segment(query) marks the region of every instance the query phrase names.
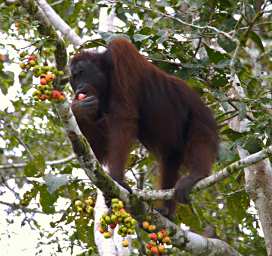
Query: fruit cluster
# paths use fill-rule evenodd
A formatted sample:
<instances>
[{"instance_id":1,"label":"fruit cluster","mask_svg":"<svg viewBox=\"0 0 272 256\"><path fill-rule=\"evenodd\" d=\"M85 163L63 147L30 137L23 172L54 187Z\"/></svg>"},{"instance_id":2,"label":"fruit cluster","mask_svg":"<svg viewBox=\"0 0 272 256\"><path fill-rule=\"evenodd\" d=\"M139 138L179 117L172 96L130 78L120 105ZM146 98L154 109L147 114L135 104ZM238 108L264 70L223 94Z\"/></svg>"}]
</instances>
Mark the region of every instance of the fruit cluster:
<instances>
[{"instance_id":1,"label":"fruit cluster","mask_svg":"<svg viewBox=\"0 0 272 256\"><path fill-rule=\"evenodd\" d=\"M90 196L83 200L75 200L74 205L74 207L75 211L81 215L86 216L92 216L94 209L94 201L92 197Z\"/></svg>"},{"instance_id":2,"label":"fruit cluster","mask_svg":"<svg viewBox=\"0 0 272 256\"><path fill-rule=\"evenodd\" d=\"M114 198L111 202L111 212L105 214L101 217L99 230L104 236L104 238L108 238L112 237L112 233L118 223L118 234L123 237L126 237L127 235L131 235L135 233L135 227L137 223L137 221L124 209L124 205L123 202L116 198ZM130 244L126 238L122 243L123 246L126 247Z\"/></svg>"},{"instance_id":3,"label":"fruit cluster","mask_svg":"<svg viewBox=\"0 0 272 256\"><path fill-rule=\"evenodd\" d=\"M28 206L33 197L35 197L35 196L37 193L33 187L31 190L25 192L23 196L23 198L21 198L20 203L21 205L25 207Z\"/></svg>"},{"instance_id":4,"label":"fruit cluster","mask_svg":"<svg viewBox=\"0 0 272 256\"><path fill-rule=\"evenodd\" d=\"M171 240L166 230L165 229L161 229L161 230L157 232L153 232L156 230L156 226L155 225L151 225L148 221L144 221L142 224L143 229L149 232L151 232L148 236L150 240L146 245L146 251L147 255L161 255L159 256L165 255L169 255L170 251L170 248L165 248L168 246L166 245L171 245Z\"/></svg>"},{"instance_id":5,"label":"fruit cluster","mask_svg":"<svg viewBox=\"0 0 272 256\"><path fill-rule=\"evenodd\" d=\"M33 75L40 78L40 83L36 86L36 90L33 93L33 97L35 100L39 100L43 101L46 100L63 101L65 98L64 94L60 91L53 88L53 81L57 75L63 75L63 71L58 71L55 67L51 67L46 64L41 66L38 64L38 60L37 56L33 54L27 56L27 52L23 52L21 53L20 54L20 59L21 61L20 66L23 71L20 74L20 78L22 78L26 77L28 71L32 71Z\"/></svg>"}]
</instances>

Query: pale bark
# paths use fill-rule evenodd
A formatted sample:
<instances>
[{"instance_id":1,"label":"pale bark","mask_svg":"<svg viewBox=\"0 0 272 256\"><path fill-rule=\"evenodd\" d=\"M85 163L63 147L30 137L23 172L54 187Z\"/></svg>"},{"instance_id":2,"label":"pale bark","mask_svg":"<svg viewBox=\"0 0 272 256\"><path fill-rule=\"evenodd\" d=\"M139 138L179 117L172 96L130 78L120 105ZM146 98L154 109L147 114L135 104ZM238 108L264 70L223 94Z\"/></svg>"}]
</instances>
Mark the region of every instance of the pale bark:
<instances>
[{"instance_id":1,"label":"pale bark","mask_svg":"<svg viewBox=\"0 0 272 256\"><path fill-rule=\"evenodd\" d=\"M264 238L266 245L267 255L272 256L272 192L272 170L271 163L267 154L267 158L249 167L245 168L245 188L254 204L257 210L262 229L264 234ZM247 123L242 122L238 119L231 121L230 126L233 130L242 132L248 130ZM237 84L233 84L233 93L235 97L245 97L244 93L241 89L237 90L236 85ZM237 148L240 158L244 158L249 155L247 151L238 145Z\"/></svg>"},{"instance_id":2,"label":"pale bark","mask_svg":"<svg viewBox=\"0 0 272 256\"><path fill-rule=\"evenodd\" d=\"M113 238L111 238L105 239L103 235L99 232L100 222L100 218L101 218L103 214L108 212L108 207L106 206L104 198L102 193L98 188L97 190L97 194L96 203L94 209L95 214L94 215L94 229L95 243L97 247L100 256L115 256L119 255L117 252Z\"/></svg>"},{"instance_id":3,"label":"pale bark","mask_svg":"<svg viewBox=\"0 0 272 256\"><path fill-rule=\"evenodd\" d=\"M267 251L268 256L272 256L272 184L272 168L269 159L266 159L258 163L249 167L245 168L245 188L251 199L254 203L258 213L264 235ZM245 157L248 153L247 151L241 148L238 148L239 153L240 157Z\"/></svg>"},{"instance_id":4,"label":"pale bark","mask_svg":"<svg viewBox=\"0 0 272 256\"><path fill-rule=\"evenodd\" d=\"M52 25L61 32L61 34L67 38L74 46L78 47L82 44L82 40L81 39L62 18L61 18L47 2L48 1L42 0L37 0L37 2L39 6L42 10Z\"/></svg>"}]
</instances>

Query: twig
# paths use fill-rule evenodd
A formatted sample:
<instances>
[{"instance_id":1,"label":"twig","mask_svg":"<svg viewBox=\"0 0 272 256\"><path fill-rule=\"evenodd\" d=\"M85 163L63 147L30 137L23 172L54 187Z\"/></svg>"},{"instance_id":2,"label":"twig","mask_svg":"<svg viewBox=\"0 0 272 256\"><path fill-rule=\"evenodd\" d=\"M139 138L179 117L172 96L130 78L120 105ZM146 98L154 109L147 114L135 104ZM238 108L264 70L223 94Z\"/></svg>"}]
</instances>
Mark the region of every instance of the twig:
<instances>
[{"instance_id":1,"label":"twig","mask_svg":"<svg viewBox=\"0 0 272 256\"><path fill-rule=\"evenodd\" d=\"M17 140L25 149L28 154L28 155L31 161L32 159L33 161L34 157L28 145L24 143L23 139L21 138L19 133L17 129L16 130L12 123L7 121L8 120L4 120L4 126L6 126L8 131L9 129L12 134Z\"/></svg>"},{"instance_id":2,"label":"twig","mask_svg":"<svg viewBox=\"0 0 272 256\"><path fill-rule=\"evenodd\" d=\"M25 212L32 213L45 214L47 214L42 211L36 210L38 209L29 208L19 205L20 204L11 203L0 200L0 204L5 205L13 209L14 210L22 210L20 211L27 213ZM63 210L61 211L55 212L58 213L62 213L64 212Z\"/></svg>"},{"instance_id":3,"label":"twig","mask_svg":"<svg viewBox=\"0 0 272 256\"><path fill-rule=\"evenodd\" d=\"M202 37L200 37L196 48L195 52L193 56L193 58L195 58L200 48L202 41Z\"/></svg>"},{"instance_id":4,"label":"twig","mask_svg":"<svg viewBox=\"0 0 272 256\"><path fill-rule=\"evenodd\" d=\"M73 154L70 155L70 156L60 159L50 161L46 161L45 164L46 165L50 166L61 165L71 161L77 157ZM8 164L0 165L0 169L10 169L14 168L17 169L24 168L27 164L25 161L24 163L20 163Z\"/></svg>"},{"instance_id":5,"label":"twig","mask_svg":"<svg viewBox=\"0 0 272 256\"><path fill-rule=\"evenodd\" d=\"M212 26L208 25L203 26L197 25L190 23L188 23L174 16L161 12L157 10L151 9L147 7L140 5L139 5L135 3L135 7L138 7L143 9L147 11L154 12L163 16L174 20L182 24L183 25L187 26L201 30L206 30L208 29L213 31L218 34L220 34L232 41L236 42L237 44L238 40L234 38L230 35L230 34L220 30Z\"/></svg>"}]
</instances>

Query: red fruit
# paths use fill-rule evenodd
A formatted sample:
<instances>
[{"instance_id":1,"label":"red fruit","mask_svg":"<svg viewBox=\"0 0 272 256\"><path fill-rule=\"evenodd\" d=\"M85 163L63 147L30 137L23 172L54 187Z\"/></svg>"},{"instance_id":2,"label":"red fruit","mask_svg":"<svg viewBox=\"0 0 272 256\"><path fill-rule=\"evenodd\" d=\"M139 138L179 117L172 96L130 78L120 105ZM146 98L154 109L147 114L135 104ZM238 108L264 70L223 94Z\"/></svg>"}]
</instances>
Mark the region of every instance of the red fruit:
<instances>
[{"instance_id":1,"label":"red fruit","mask_svg":"<svg viewBox=\"0 0 272 256\"><path fill-rule=\"evenodd\" d=\"M151 249L151 252L156 255L159 255L159 251L157 247L153 246Z\"/></svg>"},{"instance_id":2,"label":"red fruit","mask_svg":"<svg viewBox=\"0 0 272 256\"><path fill-rule=\"evenodd\" d=\"M42 94L44 95L40 95L39 98L39 99L43 101L49 98L47 97L49 96Z\"/></svg>"},{"instance_id":3,"label":"red fruit","mask_svg":"<svg viewBox=\"0 0 272 256\"><path fill-rule=\"evenodd\" d=\"M161 232L163 236L167 236L167 231L165 229L161 229L160 232Z\"/></svg>"},{"instance_id":4,"label":"red fruit","mask_svg":"<svg viewBox=\"0 0 272 256\"><path fill-rule=\"evenodd\" d=\"M63 95L62 94L60 91L56 90L52 90L51 98L52 97L54 99L58 99L56 100L61 99L59 98Z\"/></svg>"},{"instance_id":5,"label":"red fruit","mask_svg":"<svg viewBox=\"0 0 272 256\"><path fill-rule=\"evenodd\" d=\"M126 210L123 208L120 209L120 214L122 214L126 213Z\"/></svg>"},{"instance_id":6,"label":"red fruit","mask_svg":"<svg viewBox=\"0 0 272 256\"><path fill-rule=\"evenodd\" d=\"M33 60L36 61L37 59L38 58L34 55L30 55L29 57L28 55L28 60L29 62Z\"/></svg>"},{"instance_id":7,"label":"red fruit","mask_svg":"<svg viewBox=\"0 0 272 256\"><path fill-rule=\"evenodd\" d=\"M47 80L44 78L40 78L40 84L42 85L46 85L47 84Z\"/></svg>"},{"instance_id":8,"label":"red fruit","mask_svg":"<svg viewBox=\"0 0 272 256\"><path fill-rule=\"evenodd\" d=\"M149 233L149 238L154 241L158 240L157 239L157 234L155 233L151 233L150 235Z\"/></svg>"},{"instance_id":9,"label":"red fruit","mask_svg":"<svg viewBox=\"0 0 272 256\"><path fill-rule=\"evenodd\" d=\"M115 223L113 223L109 225L111 229L114 229L115 228L117 224Z\"/></svg>"},{"instance_id":10,"label":"red fruit","mask_svg":"<svg viewBox=\"0 0 272 256\"><path fill-rule=\"evenodd\" d=\"M146 246L146 248L150 250L153 246L151 243L147 243Z\"/></svg>"},{"instance_id":11,"label":"red fruit","mask_svg":"<svg viewBox=\"0 0 272 256\"><path fill-rule=\"evenodd\" d=\"M82 93L79 93L77 97L79 99L77 100L82 100L87 97L87 95Z\"/></svg>"}]
</instances>

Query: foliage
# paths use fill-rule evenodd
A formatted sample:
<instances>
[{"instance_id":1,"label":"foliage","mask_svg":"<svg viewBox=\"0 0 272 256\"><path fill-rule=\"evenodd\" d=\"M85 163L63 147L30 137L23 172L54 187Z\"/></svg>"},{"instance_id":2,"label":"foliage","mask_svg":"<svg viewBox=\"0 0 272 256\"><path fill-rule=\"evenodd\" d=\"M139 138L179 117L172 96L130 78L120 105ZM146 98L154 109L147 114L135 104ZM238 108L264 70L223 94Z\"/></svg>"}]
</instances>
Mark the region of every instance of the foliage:
<instances>
[{"instance_id":1,"label":"foliage","mask_svg":"<svg viewBox=\"0 0 272 256\"><path fill-rule=\"evenodd\" d=\"M221 169L239 158L235 149L237 145L244 146L251 154L271 145L272 131L271 99L272 35L271 11L261 13L264 1L238 0L212 0L182 1L178 0L144 1L118 1L110 6L109 1L48 1L55 10L80 36L90 38L94 35L100 34L102 39L90 41L86 46L93 47L107 42L113 33L100 33L98 26L99 11L101 7L108 6L121 21L114 34L126 35L149 59L161 68L187 81L189 85L199 92L204 102L211 107L218 122L221 139L220 152L214 171ZM8 209L7 222L16 219L29 225L41 234L40 241L37 245L37 255L55 255L54 250L60 253L68 251L75 256L74 250L83 255L91 255L96 251L92 230L93 223L91 219L77 218L70 206L77 200L96 193L84 175L79 176L77 161L67 161L59 165L47 165L48 161L65 158L71 154L72 150L52 103L35 101L32 95L37 79L29 72L19 80L19 54L23 51L34 52L42 56L43 60L54 66L53 50L55 46L52 40L41 35L39 24L28 15L19 3L8 4L1 0L0 33L0 136L0 164L26 163L23 169L1 169L1 191L3 199L12 197L14 204L3 204L3 208ZM239 173L199 193L193 194L192 207L180 206L177 215L177 221L181 221L198 233L202 233L205 226L212 224L215 228L217 236L231 244L243 254L256 256L265 254L265 245L260 233L258 218L244 190L243 173ZM130 156L127 176L133 186L151 188L156 176L152 156L147 155L143 149L137 146ZM237 78L238 87L244 91L244 96L241 100L230 96L230 79L234 74ZM242 122L250 121L247 130L236 132L230 129L228 119L237 118ZM45 230L39 222L40 212L55 220L50 223L52 227ZM136 175L145 178L145 182L132 178ZM52 251L47 251L46 245L55 244ZM70 89L67 85L65 92L70 97Z\"/></svg>"}]
</instances>

